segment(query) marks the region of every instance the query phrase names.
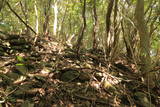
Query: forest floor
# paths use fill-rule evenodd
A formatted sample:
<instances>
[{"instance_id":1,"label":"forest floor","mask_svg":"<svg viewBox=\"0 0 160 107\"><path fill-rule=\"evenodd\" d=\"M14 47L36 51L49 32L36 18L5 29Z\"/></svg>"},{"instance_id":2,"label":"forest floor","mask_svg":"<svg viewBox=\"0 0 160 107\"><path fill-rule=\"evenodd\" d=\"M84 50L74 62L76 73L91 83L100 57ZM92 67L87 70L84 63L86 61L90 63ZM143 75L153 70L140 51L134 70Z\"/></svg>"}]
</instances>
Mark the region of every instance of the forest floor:
<instances>
[{"instance_id":1,"label":"forest floor","mask_svg":"<svg viewBox=\"0 0 160 107\"><path fill-rule=\"evenodd\" d=\"M36 44L34 44L25 38L14 35L4 38L0 37L0 107L160 107L160 80L155 81L156 85L153 89L148 88L142 81L135 64L127 59L123 54L112 61L112 62L105 60L104 56L103 51L99 50L83 50L78 58L74 50L70 49L48 37L42 38L37 38ZM160 69L156 69L157 75L160 76Z\"/></svg>"}]
</instances>

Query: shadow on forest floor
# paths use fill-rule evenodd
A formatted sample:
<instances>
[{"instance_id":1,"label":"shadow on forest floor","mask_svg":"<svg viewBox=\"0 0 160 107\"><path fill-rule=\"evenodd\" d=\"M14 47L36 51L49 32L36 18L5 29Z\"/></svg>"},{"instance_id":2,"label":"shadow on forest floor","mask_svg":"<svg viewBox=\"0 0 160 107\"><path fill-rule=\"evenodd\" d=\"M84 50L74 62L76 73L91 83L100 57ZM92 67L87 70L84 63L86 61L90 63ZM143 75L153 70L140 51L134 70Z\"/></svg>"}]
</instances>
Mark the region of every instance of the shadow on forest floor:
<instances>
[{"instance_id":1,"label":"shadow on forest floor","mask_svg":"<svg viewBox=\"0 0 160 107\"><path fill-rule=\"evenodd\" d=\"M0 107L16 107L81 107L138 107L140 106L147 107L150 105L152 107L156 106L156 107L160 106L160 80L155 81L157 82L156 88L150 89L150 94L147 86L145 86L141 80L141 78L138 74L136 69L134 63L129 63L124 56L119 57L112 62L105 61L101 50L94 51L88 50L83 51L78 59L73 49L66 48L61 44L57 43L51 38L38 38L36 43L33 44L24 38L17 35L13 35L7 38L0 39Z\"/></svg>"}]
</instances>

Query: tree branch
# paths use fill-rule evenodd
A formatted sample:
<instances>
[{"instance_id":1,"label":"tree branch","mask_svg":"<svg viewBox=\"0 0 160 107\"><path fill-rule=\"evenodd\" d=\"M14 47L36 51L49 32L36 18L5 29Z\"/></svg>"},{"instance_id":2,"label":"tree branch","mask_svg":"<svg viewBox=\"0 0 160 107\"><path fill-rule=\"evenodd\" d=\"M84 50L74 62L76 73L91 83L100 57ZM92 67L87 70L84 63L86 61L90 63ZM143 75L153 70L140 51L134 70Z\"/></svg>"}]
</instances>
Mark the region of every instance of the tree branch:
<instances>
[{"instance_id":1,"label":"tree branch","mask_svg":"<svg viewBox=\"0 0 160 107\"><path fill-rule=\"evenodd\" d=\"M7 6L8 6L11 11L12 12L13 12L16 17L28 28L35 34L37 34L33 29L33 28L26 23L15 11L11 8L10 4L6 1Z\"/></svg>"}]
</instances>

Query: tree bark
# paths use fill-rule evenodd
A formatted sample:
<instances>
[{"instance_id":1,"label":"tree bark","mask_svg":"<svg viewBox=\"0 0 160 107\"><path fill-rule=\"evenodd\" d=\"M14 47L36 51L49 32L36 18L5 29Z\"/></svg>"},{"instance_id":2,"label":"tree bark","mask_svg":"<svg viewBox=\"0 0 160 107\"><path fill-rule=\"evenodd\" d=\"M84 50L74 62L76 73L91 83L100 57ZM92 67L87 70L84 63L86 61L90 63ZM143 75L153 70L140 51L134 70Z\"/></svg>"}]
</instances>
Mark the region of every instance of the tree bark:
<instances>
[{"instance_id":1,"label":"tree bark","mask_svg":"<svg viewBox=\"0 0 160 107\"><path fill-rule=\"evenodd\" d=\"M154 80L152 74L149 73L149 70L150 72L152 66L151 65L150 50L150 36L148 31L147 26L145 22L144 15L144 0L137 0L135 12L136 26L139 34L140 40L140 63L141 61L140 68L141 71L144 75L144 80L145 80L144 82L149 86L151 87L149 88L153 88L154 86Z\"/></svg>"},{"instance_id":2,"label":"tree bark","mask_svg":"<svg viewBox=\"0 0 160 107\"><path fill-rule=\"evenodd\" d=\"M110 44L111 36L111 34L109 38L110 25L111 21L111 16L114 4L114 0L110 0L109 4L108 5L106 16L106 38L105 42L106 40L105 46L106 50L105 48L106 52L106 53L108 56L111 50Z\"/></svg>"},{"instance_id":3,"label":"tree bark","mask_svg":"<svg viewBox=\"0 0 160 107\"><path fill-rule=\"evenodd\" d=\"M98 25L98 18L96 8L96 0L94 0L93 3L93 13L94 19L93 32L93 49L97 49L97 44L98 46L97 39Z\"/></svg>"},{"instance_id":4,"label":"tree bark","mask_svg":"<svg viewBox=\"0 0 160 107\"><path fill-rule=\"evenodd\" d=\"M80 47L82 44L82 42L84 34L86 27L86 15L85 17L86 9L86 0L84 0L83 3L83 8L82 12L83 24L82 28L77 41L76 47L77 55L79 56Z\"/></svg>"},{"instance_id":5,"label":"tree bark","mask_svg":"<svg viewBox=\"0 0 160 107\"><path fill-rule=\"evenodd\" d=\"M150 70L151 68L150 69L151 64L150 53L150 39L148 31L144 18L144 0L137 0L135 15L135 18L137 22L137 28L140 38L140 54L141 66L141 70L142 72L146 72Z\"/></svg>"},{"instance_id":6,"label":"tree bark","mask_svg":"<svg viewBox=\"0 0 160 107\"><path fill-rule=\"evenodd\" d=\"M51 0L50 0L48 1L47 1L44 7L44 14L45 18L44 16L43 30L43 34L46 36L47 36L49 32L49 27L48 29L49 23L49 15L51 4Z\"/></svg>"},{"instance_id":7,"label":"tree bark","mask_svg":"<svg viewBox=\"0 0 160 107\"><path fill-rule=\"evenodd\" d=\"M37 35L39 32L39 27L38 14L37 4L35 0L34 8L35 10L36 23L35 27Z\"/></svg>"},{"instance_id":8,"label":"tree bark","mask_svg":"<svg viewBox=\"0 0 160 107\"><path fill-rule=\"evenodd\" d=\"M54 5L54 20L53 31L54 37L57 33L57 29L58 17L58 11L57 0Z\"/></svg>"},{"instance_id":9,"label":"tree bark","mask_svg":"<svg viewBox=\"0 0 160 107\"><path fill-rule=\"evenodd\" d=\"M24 20L27 25L29 25L28 12L28 8L27 1L22 2L21 0L20 3L20 4L22 12L25 18ZM26 35L30 35L30 31L28 27L25 28L25 33Z\"/></svg>"}]
</instances>

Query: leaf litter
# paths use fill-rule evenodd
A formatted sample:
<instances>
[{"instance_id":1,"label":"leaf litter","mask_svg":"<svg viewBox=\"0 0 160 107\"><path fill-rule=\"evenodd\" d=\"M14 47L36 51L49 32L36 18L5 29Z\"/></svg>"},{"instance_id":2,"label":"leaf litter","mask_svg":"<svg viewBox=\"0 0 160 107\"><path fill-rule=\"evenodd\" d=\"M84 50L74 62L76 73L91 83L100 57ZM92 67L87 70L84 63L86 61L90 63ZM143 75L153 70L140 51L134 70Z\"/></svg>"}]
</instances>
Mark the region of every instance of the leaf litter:
<instances>
[{"instance_id":1,"label":"leaf litter","mask_svg":"<svg viewBox=\"0 0 160 107\"><path fill-rule=\"evenodd\" d=\"M38 37L36 43L31 46L32 42L26 41L25 44L29 48L24 48L23 42L19 43L15 43L16 47L11 45L13 45L13 41L6 41L9 45L4 45L5 41L4 39L2 44L0 44L8 50L1 49L0 64L0 106L5 107L71 107L133 107L137 107L141 106L148 107L149 104L152 107L156 106L160 106L160 80L157 79L155 88L150 90L150 93L148 93L148 88L142 83L141 77L138 73L134 63L128 62L125 57L118 57L112 62L105 61L103 51L98 50L94 53L88 49L81 53L80 58L77 58L75 51L58 42L51 39L42 38ZM160 69L155 68L158 76L160 76Z\"/></svg>"}]
</instances>

